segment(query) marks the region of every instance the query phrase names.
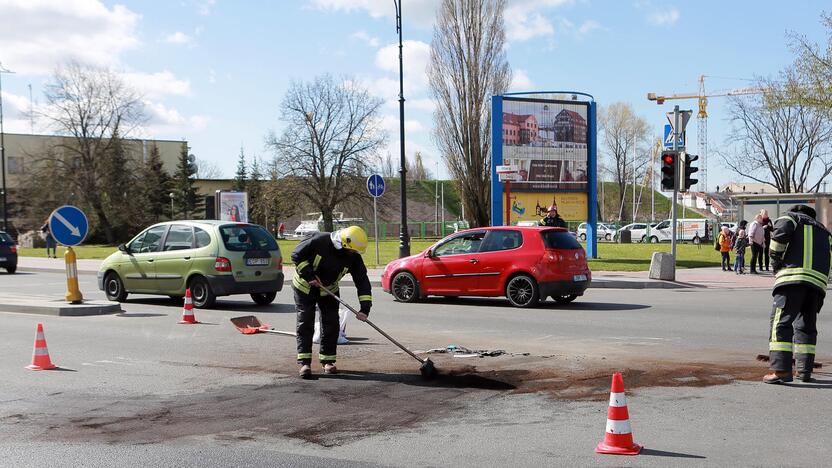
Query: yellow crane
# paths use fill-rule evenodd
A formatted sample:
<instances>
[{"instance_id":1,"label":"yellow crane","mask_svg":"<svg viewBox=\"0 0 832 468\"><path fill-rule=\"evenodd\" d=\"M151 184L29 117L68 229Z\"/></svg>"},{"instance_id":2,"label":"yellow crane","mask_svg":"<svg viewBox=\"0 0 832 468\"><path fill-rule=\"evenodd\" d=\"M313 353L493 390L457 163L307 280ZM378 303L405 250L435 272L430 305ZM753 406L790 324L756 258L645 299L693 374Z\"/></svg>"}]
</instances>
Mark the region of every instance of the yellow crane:
<instances>
[{"instance_id":1,"label":"yellow crane","mask_svg":"<svg viewBox=\"0 0 832 468\"><path fill-rule=\"evenodd\" d=\"M707 177L708 155L707 147L708 119L707 108L708 98L713 97L735 96L767 93L768 88L758 87L738 88L707 93L705 89L705 81L706 75L700 75L699 80L699 93L685 93L666 95L659 95L656 93L647 93L648 100L655 101L660 105L669 100L678 100L697 99L699 110L697 114L697 141L699 154L701 162L699 188L707 192Z\"/></svg>"}]
</instances>

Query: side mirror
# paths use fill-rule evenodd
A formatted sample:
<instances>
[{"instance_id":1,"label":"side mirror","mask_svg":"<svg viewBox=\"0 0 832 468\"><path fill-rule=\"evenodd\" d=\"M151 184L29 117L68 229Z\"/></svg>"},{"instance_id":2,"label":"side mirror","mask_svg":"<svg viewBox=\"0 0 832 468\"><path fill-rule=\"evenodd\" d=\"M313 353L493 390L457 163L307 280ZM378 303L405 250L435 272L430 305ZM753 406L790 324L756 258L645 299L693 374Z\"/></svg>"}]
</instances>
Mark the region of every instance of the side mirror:
<instances>
[{"instance_id":1,"label":"side mirror","mask_svg":"<svg viewBox=\"0 0 832 468\"><path fill-rule=\"evenodd\" d=\"M130 252L129 248L124 244L123 243L118 245L118 250L122 252L127 253L129 254Z\"/></svg>"},{"instance_id":2,"label":"side mirror","mask_svg":"<svg viewBox=\"0 0 832 468\"><path fill-rule=\"evenodd\" d=\"M427 249L425 252L424 256L425 258L429 258L433 256L433 253L431 249Z\"/></svg>"}]
</instances>

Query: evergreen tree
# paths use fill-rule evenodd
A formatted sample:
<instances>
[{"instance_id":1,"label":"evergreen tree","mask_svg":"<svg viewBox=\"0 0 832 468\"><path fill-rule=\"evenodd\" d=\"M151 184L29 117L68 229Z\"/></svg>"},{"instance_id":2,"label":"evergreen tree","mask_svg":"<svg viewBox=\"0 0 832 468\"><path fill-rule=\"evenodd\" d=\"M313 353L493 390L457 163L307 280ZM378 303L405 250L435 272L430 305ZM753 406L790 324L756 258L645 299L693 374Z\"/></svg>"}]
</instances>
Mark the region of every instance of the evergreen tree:
<instances>
[{"instance_id":1,"label":"evergreen tree","mask_svg":"<svg viewBox=\"0 0 832 468\"><path fill-rule=\"evenodd\" d=\"M142 168L139 198L144 209L142 225L157 223L163 219L163 213L170 213L171 176L165 171L158 146L155 143L151 146L147 160Z\"/></svg>"},{"instance_id":2,"label":"evergreen tree","mask_svg":"<svg viewBox=\"0 0 832 468\"><path fill-rule=\"evenodd\" d=\"M238 161L238 164L233 187L234 190L240 192L245 192L248 178L247 175L247 167L246 160L243 148L241 145Z\"/></svg>"},{"instance_id":3,"label":"evergreen tree","mask_svg":"<svg viewBox=\"0 0 832 468\"><path fill-rule=\"evenodd\" d=\"M261 171L259 159L255 156L252 163L249 177L246 189L248 193L249 207L249 221L256 223L263 223L266 213L266 203L263 197L263 190L262 183L263 175Z\"/></svg>"},{"instance_id":4,"label":"evergreen tree","mask_svg":"<svg viewBox=\"0 0 832 468\"><path fill-rule=\"evenodd\" d=\"M197 194L194 185L194 181L196 174L196 169L190 160L187 143L183 142L181 146L180 156L178 162L176 172L173 179L173 192L174 218L188 219L190 217L196 217L200 209L203 205Z\"/></svg>"},{"instance_id":5,"label":"evergreen tree","mask_svg":"<svg viewBox=\"0 0 832 468\"><path fill-rule=\"evenodd\" d=\"M112 232L116 240L123 240L138 228L138 217L141 207L131 202L137 189L133 176L134 172L126 154L122 138L121 140L117 128L113 133L105 157L100 160L100 188L102 204L112 228Z\"/></svg>"}]
</instances>

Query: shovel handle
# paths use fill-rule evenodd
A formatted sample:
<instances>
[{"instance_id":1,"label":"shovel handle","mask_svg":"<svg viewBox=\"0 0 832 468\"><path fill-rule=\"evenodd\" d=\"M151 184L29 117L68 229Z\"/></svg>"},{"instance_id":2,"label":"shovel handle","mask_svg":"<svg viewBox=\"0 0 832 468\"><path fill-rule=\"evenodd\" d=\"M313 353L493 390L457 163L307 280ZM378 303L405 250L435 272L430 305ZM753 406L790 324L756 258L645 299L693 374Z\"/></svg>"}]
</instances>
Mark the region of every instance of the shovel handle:
<instances>
[{"instance_id":1,"label":"shovel handle","mask_svg":"<svg viewBox=\"0 0 832 468\"><path fill-rule=\"evenodd\" d=\"M419 362L424 364L426 361L416 355L411 351L381 329L368 319L365 322L390 341ZM319 287L325 292L334 297L338 302L344 306L358 317L359 312L355 310L352 306L347 303L337 295L321 284Z\"/></svg>"}]
</instances>

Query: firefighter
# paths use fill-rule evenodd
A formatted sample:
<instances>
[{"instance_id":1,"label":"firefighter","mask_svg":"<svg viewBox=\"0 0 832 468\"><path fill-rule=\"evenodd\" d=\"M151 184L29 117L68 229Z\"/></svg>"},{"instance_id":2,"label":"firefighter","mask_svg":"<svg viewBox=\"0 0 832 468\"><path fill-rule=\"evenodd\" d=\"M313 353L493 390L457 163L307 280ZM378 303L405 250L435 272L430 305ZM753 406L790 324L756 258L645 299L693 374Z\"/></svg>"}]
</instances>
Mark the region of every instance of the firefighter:
<instances>
[{"instance_id":1,"label":"firefighter","mask_svg":"<svg viewBox=\"0 0 832 468\"><path fill-rule=\"evenodd\" d=\"M792 360L793 352L797 365L798 378L804 382L810 382L813 368L817 335L816 318L823 304L830 270L830 247L832 243L832 235L816 218L815 210L805 205L795 205L783 216L776 220L770 243L770 255L775 276L773 308L770 323L770 368L773 372L764 377L764 382L775 384L793 381Z\"/></svg>"},{"instance_id":2,"label":"firefighter","mask_svg":"<svg viewBox=\"0 0 832 468\"><path fill-rule=\"evenodd\" d=\"M350 273L357 289L360 309L357 319L365 321L372 305L371 286L361 254L367 249L367 236L364 230L357 226L351 226L331 233L322 232L309 235L300 242L291 254L291 258L297 267L292 281L297 314L297 359L300 366L299 373L301 378L311 378L312 344L316 311L316 304L320 311L322 332L319 359L326 374L337 374L336 361L336 352L339 333L339 302L317 286L323 285L335 294L339 294L339 282L345 274Z\"/></svg>"},{"instance_id":3,"label":"firefighter","mask_svg":"<svg viewBox=\"0 0 832 468\"><path fill-rule=\"evenodd\" d=\"M566 229L567 225L565 221L558 213L557 206L553 204L548 209L547 216L541 219L540 224L541 226L558 227L562 227Z\"/></svg>"}]
</instances>

